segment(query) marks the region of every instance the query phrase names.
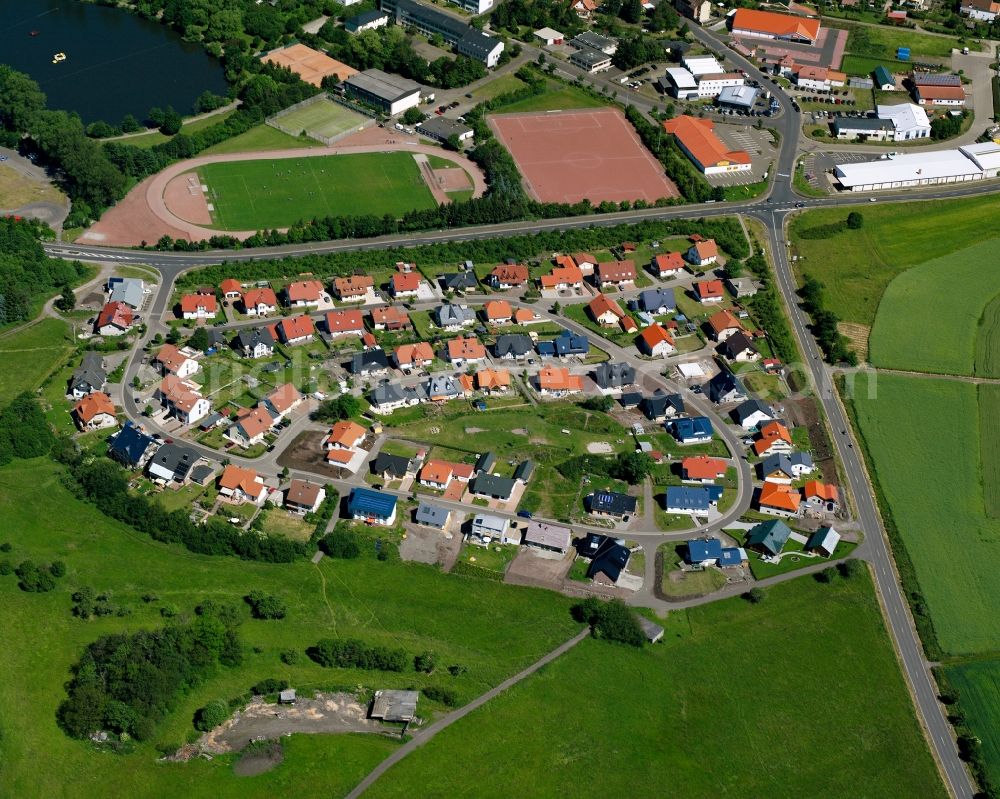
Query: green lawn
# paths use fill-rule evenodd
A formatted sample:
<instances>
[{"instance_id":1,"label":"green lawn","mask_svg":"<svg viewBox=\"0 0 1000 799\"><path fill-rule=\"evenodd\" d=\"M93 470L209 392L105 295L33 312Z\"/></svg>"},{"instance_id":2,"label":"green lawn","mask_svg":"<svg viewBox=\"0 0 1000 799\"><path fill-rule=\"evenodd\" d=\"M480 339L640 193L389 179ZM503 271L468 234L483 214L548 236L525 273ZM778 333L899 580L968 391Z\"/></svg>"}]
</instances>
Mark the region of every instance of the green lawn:
<instances>
[{"instance_id":1,"label":"green lawn","mask_svg":"<svg viewBox=\"0 0 1000 799\"><path fill-rule=\"evenodd\" d=\"M278 125L297 134L304 131L324 137L334 137L360 127L366 121L366 117L324 97L309 105L280 116L274 121Z\"/></svg>"},{"instance_id":2,"label":"green lawn","mask_svg":"<svg viewBox=\"0 0 1000 799\"><path fill-rule=\"evenodd\" d=\"M814 276L826 285L827 306L844 321L870 325L874 322L878 305L887 286L898 274L915 265L956 252L984 239L984 231L993 230L993 221L1000 207L1000 200L995 196L903 203L879 203L863 208L864 226L859 230L844 230L817 238L804 238L801 233L811 230L822 234L825 226L843 222L847 215L846 209L824 209L809 211L794 219L790 226L790 236L798 255L805 257L796 264L801 274Z\"/></svg>"},{"instance_id":3,"label":"green lawn","mask_svg":"<svg viewBox=\"0 0 1000 799\"><path fill-rule=\"evenodd\" d=\"M141 148L150 148L156 145L170 141L173 137L165 135L156 129L143 134L116 140L122 143ZM231 110L183 124L181 133L191 135L214 125L224 122L235 111Z\"/></svg>"},{"instance_id":4,"label":"green lawn","mask_svg":"<svg viewBox=\"0 0 1000 799\"><path fill-rule=\"evenodd\" d=\"M979 461L980 435L976 386L952 380L915 378L880 373L871 392L866 376L858 376L851 401L872 468L888 506L881 510L890 513L911 559L942 648L948 653L963 654L997 650L1000 645L1000 617L996 612L997 582L995 564L1000 537L1000 525L985 516L983 482L997 479L995 474L983 472ZM995 466L995 453L983 464ZM993 403L988 412L1000 410L999 403ZM995 439L988 446L1000 447Z\"/></svg>"},{"instance_id":5,"label":"green lawn","mask_svg":"<svg viewBox=\"0 0 1000 799\"><path fill-rule=\"evenodd\" d=\"M950 57L952 48L962 49L956 38L917 32L910 29L885 26L856 25L838 21L831 27L846 28L849 32L846 50L852 54L895 59L897 48L901 46L911 48L911 58L916 59L920 56ZM964 46L976 51L982 48L974 41L963 41Z\"/></svg>"},{"instance_id":6,"label":"green lawn","mask_svg":"<svg viewBox=\"0 0 1000 799\"><path fill-rule=\"evenodd\" d=\"M913 64L896 60L894 50L891 58L880 58L848 53L842 59L841 70L849 75L869 77L879 65L884 66L892 73L912 70Z\"/></svg>"},{"instance_id":7,"label":"green lawn","mask_svg":"<svg viewBox=\"0 0 1000 799\"><path fill-rule=\"evenodd\" d=\"M524 682L442 732L391 769L365 793L373 798L425 796L484 797L591 795L595 796L748 797L944 797L945 793L917 722L868 577L862 576L851 582L840 580L826 587L808 578L772 587L758 607L735 598L669 614L664 643L638 650L589 639Z\"/></svg>"},{"instance_id":8,"label":"green lawn","mask_svg":"<svg viewBox=\"0 0 1000 799\"><path fill-rule=\"evenodd\" d=\"M1000 287L1000 263L995 242L988 240L953 254L925 262L898 275L887 287L878 308L869 341L869 359L874 365L916 371L950 374L973 374L978 360L986 374L995 375L1000 355L997 344L1000 307L995 301ZM928 309L935 323L919 339L919 346L915 346L914 323L921 313L918 309ZM991 312L977 356L980 323L988 306Z\"/></svg>"},{"instance_id":9,"label":"green lawn","mask_svg":"<svg viewBox=\"0 0 1000 799\"><path fill-rule=\"evenodd\" d=\"M994 784L1000 782L1000 661L993 659L976 661L943 667L943 671L948 684L959 692L959 708L964 711L969 728L982 742L982 752L987 765L987 770Z\"/></svg>"},{"instance_id":10,"label":"green lawn","mask_svg":"<svg viewBox=\"0 0 1000 799\"><path fill-rule=\"evenodd\" d=\"M66 361L73 349L67 324L59 319L47 318L22 330L0 338L0 397L0 407L7 404L13 397L24 391L34 391L39 388L48 376Z\"/></svg>"},{"instance_id":11,"label":"green lawn","mask_svg":"<svg viewBox=\"0 0 1000 799\"><path fill-rule=\"evenodd\" d=\"M491 99L501 94L513 92L524 87L526 84L514 75L504 75L492 80L471 92L476 102L480 102Z\"/></svg>"},{"instance_id":12,"label":"green lawn","mask_svg":"<svg viewBox=\"0 0 1000 799\"><path fill-rule=\"evenodd\" d=\"M726 579L721 570L713 568L707 568L700 571L681 571L682 558L680 550L686 546L673 541L659 545L658 552L662 553L661 592L664 596L678 599L710 594L725 585Z\"/></svg>"},{"instance_id":13,"label":"green lawn","mask_svg":"<svg viewBox=\"0 0 1000 799\"><path fill-rule=\"evenodd\" d=\"M504 114L603 107L609 103L597 98L577 87L570 85L552 84L549 91L542 94L527 98L503 107L500 112Z\"/></svg>"},{"instance_id":14,"label":"green lawn","mask_svg":"<svg viewBox=\"0 0 1000 799\"><path fill-rule=\"evenodd\" d=\"M64 560L69 571L51 594L21 593L13 576L0 577L0 599L5 621L0 630L0 715L3 719L3 794L13 796L189 796L208 797L334 796L341 795L393 747L386 739L331 736L292 738L287 763L265 777L234 779L227 757L175 766L157 763L156 744L181 743L191 731L192 713L211 699L237 696L263 677L286 678L302 692L337 686L419 687L430 684L449 686L465 702L538 658L578 630L567 613L570 600L551 592L447 576L430 566L376 561L372 556L350 561L325 559L320 563L268 564L197 555L178 547L159 544L99 514L93 507L79 502L61 485L59 468L46 459L15 463L0 469L0 540L14 544L9 559ZM138 745L134 754L116 756L96 751L88 744L67 738L56 726L55 715L70 669L85 646L103 634L161 626L160 606L171 604L187 614L203 599L240 603L251 588L279 595L288 607L288 618L279 622L245 621L240 630L247 649L241 667L219 670L181 698L148 744ZM442 668L434 674L389 674L320 668L304 657L294 667L283 664L277 655L285 648L303 650L323 636L350 636L415 652L435 651ZM77 620L70 615L70 593L82 585L113 592L115 601L132 608L132 616ZM454 678L442 669L453 663L469 670ZM139 598L148 591L159 599L147 604ZM45 753L45 768L40 768L39 753Z\"/></svg>"},{"instance_id":15,"label":"green lawn","mask_svg":"<svg viewBox=\"0 0 1000 799\"><path fill-rule=\"evenodd\" d=\"M201 152L200 156L208 155L301 148L323 147L320 143L314 140L303 137L293 137L265 124L261 124L243 133L212 146Z\"/></svg>"},{"instance_id":16,"label":"green lawn","mask_svg":"<svg viewBox=\"0 0 1000 799\"><path fill-rule=\"evenodd\" d=\"M214 204L213 223L222 230L238 230L289 226L300 220L314 217L371 214L400 216L408 211L434 207L434 200L419 171L417 164L409 153L368 153L297 159L262 160L212 163L198 168L199 177L209 187L208 200Z\"/></svg>"}]
</instances>

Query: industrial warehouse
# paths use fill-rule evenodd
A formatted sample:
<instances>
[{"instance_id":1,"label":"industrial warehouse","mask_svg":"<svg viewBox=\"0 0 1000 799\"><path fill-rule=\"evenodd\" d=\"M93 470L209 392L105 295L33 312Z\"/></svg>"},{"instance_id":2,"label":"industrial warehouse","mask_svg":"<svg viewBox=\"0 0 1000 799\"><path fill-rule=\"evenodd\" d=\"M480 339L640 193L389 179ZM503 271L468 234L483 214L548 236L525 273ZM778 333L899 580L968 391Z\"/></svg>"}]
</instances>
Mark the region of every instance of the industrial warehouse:
<instances>
[{"instance_id":1,"label":"industrial warehouse","mask_svg":"<svg viewBox=\"0 0 1000 799\"><path fill-rule=\"evenodd\" d=\"M835 167L834 176L842 189L848 191L874 191L991 179L1000 176L1000 143L986 142L961 147L957 149L889 156L875 161L840 164Z\"/></svg>"}]
</instances>

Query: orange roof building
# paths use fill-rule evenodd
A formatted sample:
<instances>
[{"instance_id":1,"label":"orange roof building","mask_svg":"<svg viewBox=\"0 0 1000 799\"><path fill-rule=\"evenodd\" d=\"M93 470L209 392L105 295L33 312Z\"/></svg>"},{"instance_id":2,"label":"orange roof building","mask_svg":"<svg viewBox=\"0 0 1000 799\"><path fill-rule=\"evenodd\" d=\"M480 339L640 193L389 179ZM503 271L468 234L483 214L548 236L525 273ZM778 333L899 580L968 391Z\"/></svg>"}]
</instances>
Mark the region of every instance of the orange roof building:
<instances>
[{"instance_id":1,"label":"orange roof building","mask_svg":"<svg viewBox=\"0 0 1000 799\"><path fill-rule=\"evenodd\" d=\"M391 277L390 285L392 294L396 297L405 296L415 296L418 292L421 281L421 275L417 272L398 272Z\"/></svg>"},{"instance_id":2,"label":"orange roof building","mask_svg":"<svg viewBox=\"0 0 1000 799\"><path fill-rule=\"evenodd\" d=\"M712 280L699 282L694 284L694 288L697 299L703 303L721 302L724 298L725 291L724 286L721 280L716 279Z\"/></svg>"},{"instance_id":3,"label":"orange roof building","mask_svg":"<svg viewBox=\"0 0 1000 799\"><path fill-rule=\"evenodd\" d=\"M681 463L683 479L690 481L708 482L723 478L729 465L725 460L702 455L685 457Z\"/></svg>"},{"instance_id":4,"label":"orange roof building","mask_svg":"<svg viewBox=\"0 0 1000 799\"><path fill-rule=\"evenodd\" d=\"M518 308L514 310L513 320L517 324L530 324L541 320L540 314L528 308Z\"/></svg>"},{"instance_id":5,"label":"orange roof building","mask_svg":"<svg viewBox=\"0 0 1000 799\"><path fill-rule=\"evenodd\" d=\"M99 391L88 394L78 401L72 412L78 426L82 429L94 429L111 426L117 423L114 406L109 396L105 393Z\"/></svg>"},{"instance_id":6,"label":"orange roof building","mask_svg":"<svg viewBox=\"0 0 1000 799\"><path fill-rule=\"evenodd\" d=\"M198 370L198 363L183 353L175 346L171 344L164 344L153 358L161 365L164 374L172 374L182 377L186 377Z\"/></svg>"},{"instance_id":7,"label":"orange roof building","mask_svg":"<svg viewBox=\"0 0 1000 799\"><path fill-rule=\"evenodd\" d=\"M485 347L476 337L464 337L460 336L448 341L447 346L449 358L455 366L465 362L476 362L485 359L486 355Z\"/></svg>"},{"instance_id":8,"label":"orange roof building","mask_svg":"<svg viewBox=\"0 0 1000 799\"><path fill-rule=\"evenodd\" d=\"M484 369L477 372L475 376L475 381L476 387L480 390L488 392L499 391L505 391L510 388L511 383L510 372L505 369Z\"/></svg>"},{"instance_id":9,"label":"orange roof building","mask_svg":"<svg viewBox=\"0 0 1000 799\"><path fill-rule=\"evenodd\" d=\"M281 341L287 344L291 344L303 342L312 337L315 331L314 325L312 320L307 314L294 317L287 317L283 319L277 324L277 328Z\"/></svg>"},{"instance_id":10,"label":"orange roof building","mask_svg":"<svg viewBox=\"0 0 1000 799\"><path fill-rule=\"evenodd\" d=\"M418 474L418 481L422 484L437 488L446 488L450 483L454 473L453 463L441 460L428 460L423 466Z\"/></svg>"},{"instance_id":11,"label":"orange roof building","mask_svg":"<svg viewBox=\"0 0 1000 799\"><path fill-rule=\"evenodd\" d=\"M230 299L234 299L240 297L242 294L242 287L239 281L235 279L229 278L222 281L220 285L220 290L225 298Z\"/></svg>"},{"instance_id":12,"label":"orange roof building","mask_svg":"<svg viewBox=\"0 0 1000 799\"><path fill-rule=\"evenodd\" d=\"M799 42L813 45L819 36L821 20L786 14L742 8L738 8L730 21L730 26L734 36Z\"/></svg>"},{"instance_id":13,"label":"orange roof building","mask_svg":"<svg viewBox=\"0 0 1000 799\"><path fill-rule=\"evenodd\" d=\"M398 330L409 327L411 324L410 318L406 312L396 306L380 306L372 309L371 312L373 327L378 330L384 329L389 330Z\"/></svg>"},{"instance_id":14,"label":"orange roof building","mask_svg":"<svg viewBox=\"0 0 1000 799\"><path fill-rule=\"evenodd\" d=\"M433 348L429 342L419 342L412 344L407 344L397 347L394 353L394 358L397 364L400 368L416 366L421 366L428 365L434 361L435 355Z\"/></svg>"},{"instance_id":15,"label":"orange roof building","mask_svg":"<svg viewBox=\"0 0 1000 799\"><path fill-rule=\"evenodd\" d=\"M321 281L315 280L306 280L302 281L296 281L288 284L285 289L289 304L299 306L319 303L322 297L323 291L323 285Z\"/></svg>"},{"instance_id":16,"label":"orange roof building","mask_svg":"<svg viewBox=\"0 0 1000 799\"><path fill-rule=\"evenodd\" d=\"M685 264L682 253L678 252L670 252L658 254L652 259L652 268L655 274L660 277L670 277L684 272L685 268Z\"/></svg>"},{"instance_id":17,"label":"orange roof building","mask_svg":"<svg viewBox=\"0 0 1000 799\"><path fill-rule=\"evenodd\" d=\"M363 311L356 309L328 311L325 317L326 328L331 336L352 335L361 335L364 331Z\"/></svg>"},{"instance_id":18,"label":"orange roof building","mask_svg":"<svg viewBox=\"0 0 1000 799\"><path fill-rule=\"evenodd\" d=\"M539 390L542 394L551 394L560 395L582 391L583 387L582 376L570 374L568 367L559 367L547 365L538 372L537 379Z\"/></svg>"},{"instance_id":19,"label":"orange roof building","mask_svg":"<svg viewBox=\"0 0 1000 799\"><path fill-rule=\"evenodd\" d=\"M510 288L523 286L529 280L529 271L527 266L516 264L502 264L495 267L491 272L488 279L489 284L494 288Z\"/></svg>"},{"instance_id":20,"label":"orange roof building","mask_svg":"<svg viewBox=\"0 0 1000 799\"><path fill-rule=\"evenodd\" d=\"M707 175L746 171L751 170L751 159L748 153L742 150L729 150L714 132L714 124L711 120L683 115L663 122L664 129L669 133L673 134L679 146L700 171Z\"/></svg>"},{"instance_id":21,"label":"orange roof building","mask_svg":"<svg viewBox=\"0 0 1000 799\"><path fill-rule=\"evenodd\" d=\"M587 306L588 314L599 324L609 327L623 324L623 320L628 317L624 310L613 300L604 294L598 294Z\"/></svg>"},{"instance_id":22,"label":"orange roof building","mask_svg":"<svg viewBox=\"0 0 1000 799\"><path fill-rule=\"evenodd\" d=\"M196 293L183 295L180 300L180 307L183 318L205 318L214 317L217 312L217 301L214 294L207 294Z\"/></svg>"},{"instance_id":23,"label":"orange roof building","mask_svg":"<svg viewBox=\"0 0 1000 799\"><path fill-rule=\"evenodd\" d=\"M365 428L355 422L348 420L340 420L334 424L324 442L324 449L354 449L362 443L366 434Z\"/></svg>"},{"instance_id":24,"label":"orange roof building","mask_svg":"<svg viewBox=\"0 0 1000 799\"><path fill-rule=\"evenodd\" d=\"M713 336L717 341L724 341L732 335L744 329L742 324L730 310L726 309L712 314L707 320L709 325L712 330Z\"/></svg>"},{"instance_id":25,"label":"orange roof building","mask_svg":"<svg viewBox=\"0 0 1000 799\"><path fill-rule=\"evenodd\" d=\"M508 323L512 320L513 313L511 304L505 300L494 300L484 303L484 313L487 321L493 324L501 324Z\"/></svg>"},{"instance_id":26,"label":"orange roof building","mask_svg":"<svg viewBox=\"0 0 1000 799\"><path fill-rule=\"evenodd\" d=\"M277 387L265 396L264 401L276 415L282 416L299 405L304 399L303 395L299 391L292 383L288 382Z\"/></svg>"},{"instance_id":27,"label":"orange roof building","mask_svg":"<svg viewBox=\"0 0 1000 799\"><path fill-rule=\"evenodd\" d=\"M336 277L333 282L334 292L337 297L344 301L354 301L364 299L369 289L374 289L374 279L368 275L355 275L348 277Z\"/></svg>"},{"instance_id":28,"label":"orange roof building","mask_svg":"<svg viewBox=\"0 0 1000 799\"><path fill-rule=\"evenodd\" d=\"M771 421L762 426L759 431L757 439L753 442L753 448L756 455L761 456L777 452L790 452L793 448L793 443L789 431L785 425L777 421Z\"/></svg>"},{"instance_id":29,"label":"orange roof building","mask_svg":"<svg viewBox=\"0 0 1000 799\"><path fill-rule=\"evenodd\" d=\"M219 493L237 502L242 502L248 499L261 504L268 493L262 479L255 470L228 464L224 468L219 480Z\"/></svg>"},{"instance_id":30,"label":"orange roof building","mask_svg":"<svg viewBox=\"0 0 1000 799\"><path fill-rule=\"evenodd\" d=\"M272 312L277 309L278 301L275 292L268 287L247 290L242 296L242 302L245 312L252 314L258 314Z\"/></svg>"},{"instance_id":31,"label":"orange roof building","mask_svg":"<svg viewBox=\"0 0 1000 799\"><path fill-rule=\"evenodd\" d=\"M540 278L541 288L546 289L564 289L582 287L583 283L583 276L582 272L569 256L557 256L557 264L548 275L544 275ZM564 264L559 261L564 260L568 262Z\"/></svg>"},{"instance_id":32,"label":"orange roof building","mask_svg":"<svg viewBox=\"0 0 1000 799\"><path fill-rule=\"evenodd\" d=\"M667 330L660 324L653 324L645 328L639 336L639 346L642 351L654 357L664 356L675 351L676 347L673 339Z\"/></svg>"},{"instance_id":33,"label":"orange roof building","mask_svg":"<svg viewBox=\"0 0 1000 799\"><path fill-rule=\"evenodd\" d=\"M789 516L797 515L801 501L801 496L798 490L788 485L769 481L765 481L760 490L758 503L760 511L774 515Z\"/></svg>"},{"instance_id":34,"label":"orange roof building","mask_svg":"<svg viewBox=\"0 0 1000 799\"><path fill-rule=\"evenodd\" d=\"M827 484L817 480L806 482L803 488L804 497L808 501L812 500L824 503L837 503L839 498L839 494L837 486L831 484Z\"/></svg>"}]
</instances>

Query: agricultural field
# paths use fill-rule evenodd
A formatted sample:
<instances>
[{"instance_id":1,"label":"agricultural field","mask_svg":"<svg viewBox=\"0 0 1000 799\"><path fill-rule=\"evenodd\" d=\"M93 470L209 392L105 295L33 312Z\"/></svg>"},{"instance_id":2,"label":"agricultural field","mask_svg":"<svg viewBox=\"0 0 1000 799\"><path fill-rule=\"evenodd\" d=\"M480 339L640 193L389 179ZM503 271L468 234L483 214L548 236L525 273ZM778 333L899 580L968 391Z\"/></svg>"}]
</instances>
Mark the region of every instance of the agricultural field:
<instances>
[{"instance_id":1,"label":"agricultural field","mask_svg":"<svg viewBox=\"0 0 1000 799\"><path fill-rule=\"evenodd\" d=\"M890 514L912 562L942 650L957 655L997 650L1000 645L1000 620L996 613L996 584L995 557L1000 538L1000 525L987 518L984 502L982 467L976 454L980 452L979 407L975 385L953 380L907 377L882 373L877 375L877 385L871 386L867 375L858 375L849 398L869 460L872 474L877 478L884 503L883 512ZM995 464L998 456L994 451L982 460L984 465ZM982 448L1000 449L1000 441L993 439Z\"/></svg>"},{"instance_id":2,"label":"agricultural field","mask_svg":"<svg viewBox=\"0 0 1000 799\"><path fill-rule=\"evenodd\" d=\"M1000 384L980 384L978 391L980 436L981 479L983 490L985 513L990 519L1000 519L1000 482L997 478L1000 473Z\"/></svg>"},{"instance_id":3,"label":"agricultural field","mask_svg":"<svg viewBox=\"0 0 1000 799\"><path fill-rule=\"evenodd\" d=\"M270 564L194 554L180 547L160 544L108 518L73 497L61 483L60 468L46 458L0 467L0 541L14 545L4 558L42 562L64 559L68 570L53 592L35 595L18 590L15 576L0 576L0 600L6 620L0 631L0 715L3 719L3 792L12 796L116 796L269 797L277 795L341 795L394 747L387 739L338 736L294 736L288 744L288 762L267 775L249 780L234 779L229 758L170 765L159 764L157 746L181 744L191 732L193 712L210 700L238 696L262 678L288 679L301 693L338 686L420 687L431 683L452 688L465 703L572 636L579 628L568 615L569 600L556 593L443 574L430 566L378 561L371 555L355 560ZM289 610L284 621L245 621L239 630L245 645L244 663L236 668L221 668L178 700L149 743L137 744L131 754L113 755L64 736L54 720L71 667L87 644L104 634L162 626L161 607L187 614L204 599L241 604L251 588L280 596ZM320 668L304 657L293 666L278 659L282 649L303 650L325 636L359 637L370 643L404 647L409 652L434 651L440 664L461 664L469 670L454 678L442 670L431 674L390 674ZM115 603L130 607L132 614L79 620L70 614L70 594L82 585L113 593ZM39 769L38 752L46 752L46 767ZM39 524L39 508L44 508L44 524Z\"/></svg>"},{"instance_id":4,"label":"agricultural field","mask_svg":"<svg viewBox=\"0 0 1000 799\"><path fill-rule=\"evenodd\" d=\"M59 319L47 318L20 330L0 337L0 374L4 375L0 383L0 407L7 404L13 397L24 391L33 391L40 387L47 377L64 363L74 349L66 323Z\"/></svg>"},{"instance_id":5,"label":"agricultural field","mask_svg":"<svg viewBox=\"0 0 1000 799\"><path fill-rule=\"evenodd\" d=\"M408 211L434 207L434 200L413 158L408 152L366 153L309 158L209 163L198 169L199 178L209 187L208 198L215 208L212 213L214 226L226 230L240 230L290 226L298 221L318 216L335 216L368 214L400 216Z\"/></svg>"},{"instance_id":6,"label":"agricultural field","mask_svg":"<svg viewBox=\"0 0 1000 799\"><path fill-rule=\"evenodd\" d=\"M297 135L301 132L326 138L337 137L352 130L360 128L367 118L362 115L324 97L309 105L278 116L274 121L276 127Z\"/></svg>"},{"instance_id":7,"label":"agricultural field","mask_svg":"<svg viewBox=\"0 0 1000 799\"><path fill-rule=\"evenodd\" d=\"M990 776L994 784L1000 782L1000 662L993 660L979 660L944 666L942 670L948 685L957 691L959 696L958 706L964 713L968 727L982 742L982 753Z\"/></svg>"},{"instance_id":8,"label":"agricultural field","mask_svg":"<svg viewBox=\"0 0 1000 799\"><path fill-rule=\"evenodd\" d=\"M874 323L878 305L886 288L897 275L918 264L963 250L972 242L983 241L983 230L990 230L1000 204L995 196L938 201L899 203L878 203L862 209L864 224L861 230L848 230L844 224L847 215L844 209L818 209L799 215L790 224L790 238L800 259L795 265L800 275L814 277L824 283L827 305L842 321L870 325Z\"/></svg>"},{"instance_id":9,"label":"agricultural field","mask_svg":"<svg viewBox=\"0 0 1000 799\"><path fill-rule=\"evenodd\" d=\"M638 650L588 638L552 664L447 729L391 769L365 794L374 798L425 796L556 796L577 793L583 784L589 796L620 796L626 782L629 795L687 797L749 796L792 797L815 795L820 784L823 797L894 796L944 797L945 792L923 739L868 577L863 575L849 582L839 579L827 587L805 578L769 588L764 602L756 607L736 598L669 614L664 643ZM902 762L907 768L886 768L886 764Z\"/></svg>"},{"instance_id":10,"label":"agricultural field","mask_svg":"<svg viewBox=\"0 0 1000 799\"><path fill-rule=\"evenodd\" d=\"M874 366L934 373L971 375L981 367L989 374L1000 369L1000 311L994 291L1000 286L1000 261L995 260L996 243L987 240L951 255L925 262L898 275L886 288L878 308L869 341L869 359ZM915 336L914 321L920 313L919 308L933 315L934 325ZM991 309L989 319L983 319L987 308ZM981 336L980 322L986 322Z\"/></svg>"}]
</instances>

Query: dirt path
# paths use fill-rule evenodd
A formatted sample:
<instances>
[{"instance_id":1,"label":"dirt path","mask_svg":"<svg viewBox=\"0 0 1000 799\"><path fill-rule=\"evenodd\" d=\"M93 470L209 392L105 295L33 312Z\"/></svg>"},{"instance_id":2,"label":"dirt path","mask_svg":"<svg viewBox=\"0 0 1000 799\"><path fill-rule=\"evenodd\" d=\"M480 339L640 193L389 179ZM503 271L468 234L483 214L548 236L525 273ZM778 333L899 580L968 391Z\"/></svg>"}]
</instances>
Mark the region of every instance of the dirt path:
<instances>
[{"instance_id":1,"label":"dirt path","mask_svg":"<svg viewBox=\"0 0 1000 799\"><path fill-rule=\"evenodd\" d=\"M174 214L164 200L168 185L177 176L211 163L315 157L344 154L402 151L448 158L464 169L472 178L476 198L485 193L487 187L481 171L471 160L458 154L445 152L439 147L421 144L411 137L395 134L393 138L378 142L350 143L356 137L350 137L329 148L319 148L261 151L203 156L175 163L141 183L77 240L81 243L91 243L112 246L135 246L144 242L154 242L164 235L194 241L221 234L243 239L253 236L257 231L219 231L190 222Z\"/></svg>"}]
</instances>

